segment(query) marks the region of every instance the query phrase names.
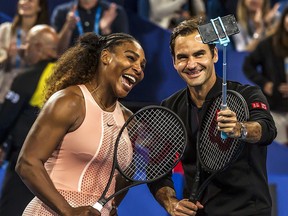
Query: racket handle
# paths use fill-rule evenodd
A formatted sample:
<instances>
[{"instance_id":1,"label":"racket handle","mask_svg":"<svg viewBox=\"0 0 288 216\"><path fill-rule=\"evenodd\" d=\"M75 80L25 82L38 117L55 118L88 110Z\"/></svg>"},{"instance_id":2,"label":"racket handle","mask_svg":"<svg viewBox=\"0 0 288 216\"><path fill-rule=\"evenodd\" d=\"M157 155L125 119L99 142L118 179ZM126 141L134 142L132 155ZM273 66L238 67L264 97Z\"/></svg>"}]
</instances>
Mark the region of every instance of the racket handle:
<instances>
[{"instance_id":1,"label":"racket handle","mask_svg":"<svg viewBox=\"0 0 288 216\"><path fill-rule=\"evenodd\" d=\"M93 207L94 208L100 212L101 212L101 211L103 207L103 205L98 202L94 204Z\"/></svg>"},{"instance_id":2,"label":"racket handle","mask_svg":"<svg viewBox=\"0 0 288 216\"><path fill-rule=\"evenodd\" d=\"M191 195L190 193L189 201L193 202L195 205L198 198L198 189L200 181L200 173L201 172L197 171L194 182L192 188Z\"/></svg>"},{"instance_id":3,"label":"racket handle","mask_svg":"<svg viewBox=\"0 0 288 216\"><path fill-rule=\"evenodd\" d=\"M227 139L228 137L228 136L225 132L221 132L221 135L220 135L222 139ZM227 109L227 104L225 103L226 104L221 104L221 110L223 110Z\"/></svg>"}]
</instances>

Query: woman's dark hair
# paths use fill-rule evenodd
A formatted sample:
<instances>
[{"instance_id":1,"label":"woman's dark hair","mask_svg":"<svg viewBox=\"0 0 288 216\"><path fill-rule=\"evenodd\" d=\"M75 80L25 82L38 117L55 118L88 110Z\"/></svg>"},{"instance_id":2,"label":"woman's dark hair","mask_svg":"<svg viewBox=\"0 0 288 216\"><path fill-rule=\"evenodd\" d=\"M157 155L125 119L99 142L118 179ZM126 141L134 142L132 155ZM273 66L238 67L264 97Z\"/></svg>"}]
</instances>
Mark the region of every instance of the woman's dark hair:
<instances>
[{"instance_id":1,"label":"woman's dark hair","mask_svg":"<svg viewBox=\"0 0 288 216\"><path fill-rule=\"evenodd\" d=\"M173 58L174 60L175 56L175 41L178 36L186 36L198 31L198 26L205 23L205 17L199 16L200 17L195 17L195 18L183 21L174 28L170 37L170 51ZM214 44L208 44L210 50L213 58L214 55L214 49L216 45Z\"/></svg>"},{"instance_id":2,"label":"woman's dark hair","mask_svg":"<svg viewBox=\"0 0 288 216\"><path fill-rule=\"evenodd\" d=\"M281 15L280 21L276 30L272 37L273 37L273 46L275 54L281 57L287 57L288 55L288 32L285 27L285 17L287 17L288 15L288 6L286 6Z\"/></svg>"},{"instance_id":3,"label":"woman's dark hair","mask_svg":"<svg viewBox=\"0 0 288 216\"><path fill-rule=\"evenodd\" d=\"M116 46L120 46L125 42L135 42L139 43L134 37L128 34L122 33L115 33L105 36L100 36L93 32L89 32L84 34L80 37L75 45L67 50L58 60L55 66L53 73L47 81L46 100L54 93L69 86L83 84L88 82L95 78L97 71L102 50L105 49L112 51Z\"/></svg>"},{"instance_id":4,"label":"woman's dark hair","mask_svg":"<svg viewBox=\"0 0 288 216\"><path fill-rule=\"evenodd\" d=\"M34 25L41 24L45 24L49 25L50 23L50 18L49 14L48 1L46 0L39 0L39 6L41 9L38 13L37 19ZM17 8L17 12L14 18L13 17L12 28L12 34L15 34L17 27L20 27L22 22L22 17L19 13L18 15L18 10Z\"/></svg>"}]
</instances>

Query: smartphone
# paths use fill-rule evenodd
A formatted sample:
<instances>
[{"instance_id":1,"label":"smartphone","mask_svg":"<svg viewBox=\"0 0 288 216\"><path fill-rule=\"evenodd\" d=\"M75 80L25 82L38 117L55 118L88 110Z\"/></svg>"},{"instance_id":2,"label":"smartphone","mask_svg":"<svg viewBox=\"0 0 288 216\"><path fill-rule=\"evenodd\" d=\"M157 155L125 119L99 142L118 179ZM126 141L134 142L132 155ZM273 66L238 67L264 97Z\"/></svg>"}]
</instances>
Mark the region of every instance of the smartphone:
<instances>
[{"instance_id":1,"label":"smartphone","mask_svg":"<svg viewBox=\"0 0 288 216\"><path fill-rule=\"evenodd\" d=\"M230 36L236 34L240 32L237 24L236 19L234 15L230 14L231 15L227 15L220 18L222 21L224 28L224 31L219 19L215 19L214 22L216 28L219 34L219 37L222 39L226 37L225 32L224 32L225 29L227 36ZM202 39L203 43L205 43L205 44L213 42L219 39L211 22L208 23L203 25L198 26L198 30Z\"/></svg>"}]
</instances>

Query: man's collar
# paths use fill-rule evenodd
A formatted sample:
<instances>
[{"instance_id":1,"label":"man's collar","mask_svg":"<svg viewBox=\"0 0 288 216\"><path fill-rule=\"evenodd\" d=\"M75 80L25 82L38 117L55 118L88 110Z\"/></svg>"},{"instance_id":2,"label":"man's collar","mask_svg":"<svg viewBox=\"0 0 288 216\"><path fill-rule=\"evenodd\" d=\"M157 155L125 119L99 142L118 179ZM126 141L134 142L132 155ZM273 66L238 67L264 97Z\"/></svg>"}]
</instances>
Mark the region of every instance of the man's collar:
<instances>
[{"instance_id":1,"label":"man's collar","mask_svg":"<svg viewBox=\"0 0 288 216\"><path fill-rule=\"evenodd\" d=\"M216 75L216 81L213 86L210 90L206 96L205 101L209 100L214 97L215 97L215 93L217 93L222 91L222 80L223 82L222 78ZM186 98L187 104L191 103L195 105L191 98L190 92L188 86L186 88Z\"/></svg>"},{"instance_id":2,"label":"man's collar","mask_svg":"<svg viewBox=\"0 0 288 216\"><path fill-rule=\"evenodd\" d=\"M211 99L211 98L215 97L215 93L223 91L222 90L222 80L223 82L222 78L216 75L216 81L213 86L208 93L205 100Z\"/></svg>"}]
</instances>

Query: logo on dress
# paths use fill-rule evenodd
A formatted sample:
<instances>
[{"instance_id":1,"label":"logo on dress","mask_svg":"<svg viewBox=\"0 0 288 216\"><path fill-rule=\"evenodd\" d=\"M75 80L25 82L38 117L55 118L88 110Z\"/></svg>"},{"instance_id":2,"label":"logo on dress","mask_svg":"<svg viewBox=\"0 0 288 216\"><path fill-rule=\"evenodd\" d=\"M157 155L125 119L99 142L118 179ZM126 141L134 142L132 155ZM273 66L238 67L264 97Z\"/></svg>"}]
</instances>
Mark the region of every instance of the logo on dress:
<instances>
[{"instance_id":1,"label":"logo on dress","mask_svg":"<svg viewBox=\"0 0 288 216\"><path fill-rule=\"evenodd\" d=\"M109 127L111 127L115 124L113 123L107 123L108 128Z\"/></svg>"}]
</instances>

